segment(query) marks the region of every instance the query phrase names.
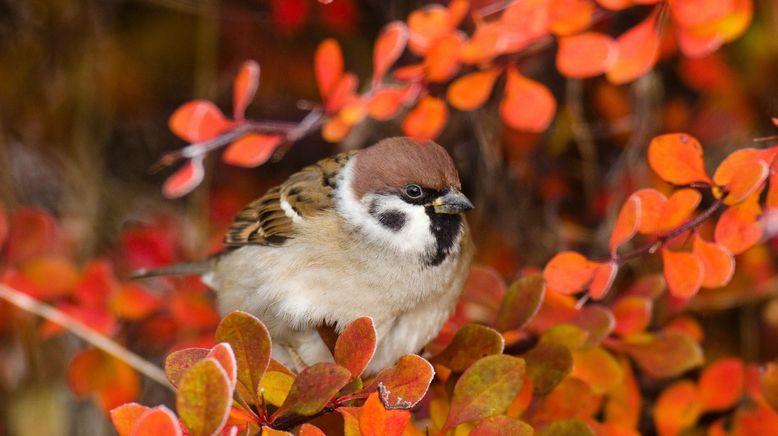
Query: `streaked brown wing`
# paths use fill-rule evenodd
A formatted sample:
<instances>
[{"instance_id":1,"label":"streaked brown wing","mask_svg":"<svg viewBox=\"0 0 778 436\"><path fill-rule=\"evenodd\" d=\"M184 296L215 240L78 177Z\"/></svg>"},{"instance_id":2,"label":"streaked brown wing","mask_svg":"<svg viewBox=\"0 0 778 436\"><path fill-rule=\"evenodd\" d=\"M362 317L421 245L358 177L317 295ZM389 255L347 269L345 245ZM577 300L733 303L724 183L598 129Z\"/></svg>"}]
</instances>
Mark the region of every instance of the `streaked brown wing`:
<instances>
[{"instance_id":1,"label":"streaked brown wing","mask_svg":"<svg viewBox=\"0 0 778 436\"><path fill-rule=\"evenodd\" d=\"M225 237L224 243L228 246L259 245L281 245L288 239L294 237L294 229L293 212L305 219L333 206L332 193L337 173L356 152L347 152L325 159L307 167L289 177L284 183L271 189L262 197L254 201L238 212ZM282 207L282 200L286 200L292 211L287 212Z\"/></svg>"}]
</instances>

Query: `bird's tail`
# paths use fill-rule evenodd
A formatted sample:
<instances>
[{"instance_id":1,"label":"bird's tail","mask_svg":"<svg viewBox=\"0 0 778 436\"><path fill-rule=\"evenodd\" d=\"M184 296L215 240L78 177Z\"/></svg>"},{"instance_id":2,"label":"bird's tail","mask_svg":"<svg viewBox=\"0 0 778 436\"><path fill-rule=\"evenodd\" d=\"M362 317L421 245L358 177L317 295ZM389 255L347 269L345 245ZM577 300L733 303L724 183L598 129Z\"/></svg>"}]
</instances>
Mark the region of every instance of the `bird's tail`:
<instances>
[{"instance_id":1,"label":"bird's tail","mask_svg":"<svg viewBox=\"0 0 778 436\"><path fill-rule=\"evenodd\" d=\"M209 272L213 266L213 259L209 258L201 261L176 264L157 268L145 269L140 269L134 272L130 276L131 279L140 279L161 276L166 276L175 275L182 276L201 275Z\"/></svg>"}]
</instances>

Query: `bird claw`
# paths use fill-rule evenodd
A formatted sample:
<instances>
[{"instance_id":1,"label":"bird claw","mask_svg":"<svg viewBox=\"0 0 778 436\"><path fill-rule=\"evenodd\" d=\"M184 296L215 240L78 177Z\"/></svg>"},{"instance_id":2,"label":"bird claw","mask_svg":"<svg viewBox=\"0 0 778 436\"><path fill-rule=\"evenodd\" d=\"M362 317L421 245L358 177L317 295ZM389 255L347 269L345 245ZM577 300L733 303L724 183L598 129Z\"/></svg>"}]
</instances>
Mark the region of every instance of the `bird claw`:
<instances>
[{"instance_id":1,"label":"bird claw","mask_svg":"<svg viewBox=\"0 0 778 436\"><path fill-rule=\"evenodd\" d=\"M383 405L386 410L408 410L412 408L412 404L408 401L403 401L399 396L396 402L391 405L389 397L390 392L383 383L379 383L378 386L379 397Z\"/></svg>"}]
</instances>

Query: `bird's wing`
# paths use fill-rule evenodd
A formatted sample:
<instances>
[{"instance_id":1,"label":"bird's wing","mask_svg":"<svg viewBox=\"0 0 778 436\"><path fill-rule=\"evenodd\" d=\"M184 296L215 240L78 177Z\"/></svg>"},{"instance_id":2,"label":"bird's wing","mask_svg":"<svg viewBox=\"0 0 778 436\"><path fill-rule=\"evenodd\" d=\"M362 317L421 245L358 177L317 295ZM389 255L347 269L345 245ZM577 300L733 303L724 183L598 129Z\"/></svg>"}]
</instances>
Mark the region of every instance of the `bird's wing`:
<instances>
[{"instance_id":1,"label":"bird's wing","mask_svg":"<svg viewBox=\"0 0 778 436\"><path fill-rule=\"evenodd\" d=\"M335 179L339 171L356 152L345 152L320 161L303 169L289 177L284 183L271 189L262 197L254 201L238 212L225 237L224 244L230 247L249 245L281 245L286 240L294 237L294 222L311 217L333 206L333 190L335 186Z\"/></svg>"}]
</instances>

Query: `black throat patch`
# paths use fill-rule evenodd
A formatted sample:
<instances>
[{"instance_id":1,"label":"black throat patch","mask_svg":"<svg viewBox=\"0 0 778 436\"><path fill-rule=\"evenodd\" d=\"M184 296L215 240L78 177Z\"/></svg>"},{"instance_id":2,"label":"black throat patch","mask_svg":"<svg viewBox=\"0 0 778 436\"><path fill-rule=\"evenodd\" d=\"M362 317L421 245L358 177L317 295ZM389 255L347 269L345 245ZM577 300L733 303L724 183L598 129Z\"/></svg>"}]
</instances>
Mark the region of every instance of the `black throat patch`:
<instances>
[{"instance_id":1,"label":"black throat patch","mask_svg":"<svg viewBox=\"0 0 778 436\"><path fill-rule=\"evenodd\" d=\"M426 265L432 266L436 266L442 263L448 256L452 250L456 242L461 229L462 217L460 214L444 214L436 213L432 207L427 207L425 210L430 219L431 223L430 227L436 242L435 250L432 254L427 256L424 261Z\"/></svg>"}]
</instances>

